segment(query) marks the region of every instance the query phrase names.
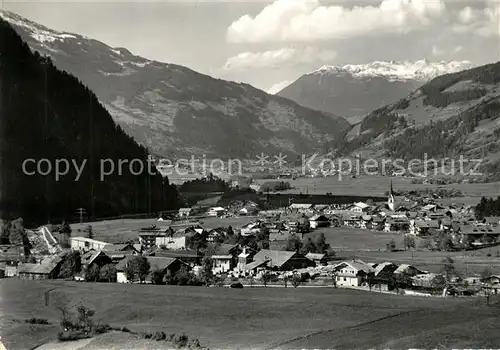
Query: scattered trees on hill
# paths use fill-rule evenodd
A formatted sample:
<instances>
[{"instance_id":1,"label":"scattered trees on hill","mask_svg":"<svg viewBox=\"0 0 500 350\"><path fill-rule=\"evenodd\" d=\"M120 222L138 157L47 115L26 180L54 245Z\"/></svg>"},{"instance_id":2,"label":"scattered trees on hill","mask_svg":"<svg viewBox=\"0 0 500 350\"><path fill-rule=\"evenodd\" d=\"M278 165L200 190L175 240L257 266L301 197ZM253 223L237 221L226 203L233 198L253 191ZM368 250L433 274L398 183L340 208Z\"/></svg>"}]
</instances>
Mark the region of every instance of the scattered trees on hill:
<instances>
[{"instance_id":1,"label":"scattered trees on hill","mask_svg":"<svg viewBox=\"0 0 500 350\"><path fill-rule=\"evenodd\" d=\"M475 208L475 214L478 219L482 220L484 217L489 216L500 216L500 195L497 199L489 198L482 197L481 201L479 202Z\"/></svg>"},{"instance_id":2,"label":"scattered trees on hill","mask_svg":"<svg viewBox=\"0 0 500 350\"><path fill-rule=\"evenodd\" d=\"M203 193L224 192L229 191L230 187L229 183L214 175L210 173L207 177L202 178L188 181L179 186L179 191L183 193Z\"/></svg>"}]
</instances>

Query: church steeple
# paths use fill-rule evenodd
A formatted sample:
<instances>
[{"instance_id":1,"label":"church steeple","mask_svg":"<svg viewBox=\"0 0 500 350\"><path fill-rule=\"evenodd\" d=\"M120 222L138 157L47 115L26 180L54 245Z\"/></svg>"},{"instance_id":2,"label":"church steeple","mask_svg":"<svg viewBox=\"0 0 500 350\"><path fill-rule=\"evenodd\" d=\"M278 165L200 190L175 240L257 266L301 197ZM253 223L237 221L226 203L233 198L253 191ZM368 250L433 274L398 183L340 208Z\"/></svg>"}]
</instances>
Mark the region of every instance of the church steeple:
<instances>
[{"instance_id":1,"label":"church steeple","mask_svg":"<svg viewBox=\"0 0 500 350\"><path fill-rule=\"evenodd\" d=\"M395 209L395 201L393 193L393 188L392 181L391 179L390 185L390 189L388 197L388 209L392 211L396 210Z\"/></svg>"}]
</instances>

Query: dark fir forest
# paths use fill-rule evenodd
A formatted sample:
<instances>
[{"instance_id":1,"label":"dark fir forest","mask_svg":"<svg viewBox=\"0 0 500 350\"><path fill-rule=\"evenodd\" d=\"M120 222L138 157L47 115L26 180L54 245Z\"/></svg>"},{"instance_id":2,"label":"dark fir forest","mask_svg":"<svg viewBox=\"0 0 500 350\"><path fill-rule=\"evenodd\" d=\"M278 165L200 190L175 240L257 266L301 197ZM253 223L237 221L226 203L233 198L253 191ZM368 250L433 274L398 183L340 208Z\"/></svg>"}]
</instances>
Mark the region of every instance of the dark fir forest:
<instances>
[{"instance_id":1,"label":"dark fir forest","mask_svg":"<svg viewBox=\"0 0 500 350\"><path fill-rule=\"evenodd\" d=\"M0 203L1 217L7 220L22 216L25 223L43 223L74 219L77 208L85 208L90 218L101 218L130 213L152 213L176 208L178 204L177 190L150 165L152 175L148 174L147 164L148 151L125 133L114 121L92 92L73 76L57 69L49 59L31 51L5 20L0 19ZM48 159L54 167L56 159L74 160L79 166L86 159L86 164L79 180L75 181L77 173L72 165L68 174L56 181L54 173L47 175L24 175L22 168L23 161L30 158L35 160ZM124 166L121 176L116 172L101 181L99 171L101 159L126 160L141 159L146 169L139 175L132 174L128 166ZM31 163L31 171L36 167Z\"/></svg>"}]
</instances>

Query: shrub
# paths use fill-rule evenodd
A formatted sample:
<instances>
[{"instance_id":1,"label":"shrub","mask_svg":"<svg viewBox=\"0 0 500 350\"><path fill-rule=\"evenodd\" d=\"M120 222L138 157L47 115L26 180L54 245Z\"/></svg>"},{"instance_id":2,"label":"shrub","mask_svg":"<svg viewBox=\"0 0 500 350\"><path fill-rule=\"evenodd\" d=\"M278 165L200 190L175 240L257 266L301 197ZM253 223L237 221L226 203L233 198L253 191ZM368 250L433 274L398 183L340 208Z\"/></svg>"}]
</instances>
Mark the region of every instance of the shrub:
<instances>
[{"instance_id":1,"label":"shrub","mask_svg":"<svg viewBox=\"0 0 500 350\"><path fill-rule=\"evenodd\" d=\"M187 335L183 333L184 334L176 334L172 340L172 343L178 347L186 347L188 343L189 339Z\"/></svg>"},{"instance_id":2,"label":"shrub","mask_svg":"<svg viewBox=\"0 0 500 350\"><path fill-rule=\"evenodd\" d=\"M166 340L167 336L163 331L159 331L161 332L155 332L151 338L153 340L158 341L162 341Z\"/></svg>"},{"instance_id":3,"label":"shrub","mask_svg":"<svg viewBox=\"0 0 500 350\"><path fill-rule=\"evenodd\" d=\"M34 324L48 325L50 324L47 319L39 318L32 317L34 318L25 319L25 323Z\"/></svg>"}]
</instances>

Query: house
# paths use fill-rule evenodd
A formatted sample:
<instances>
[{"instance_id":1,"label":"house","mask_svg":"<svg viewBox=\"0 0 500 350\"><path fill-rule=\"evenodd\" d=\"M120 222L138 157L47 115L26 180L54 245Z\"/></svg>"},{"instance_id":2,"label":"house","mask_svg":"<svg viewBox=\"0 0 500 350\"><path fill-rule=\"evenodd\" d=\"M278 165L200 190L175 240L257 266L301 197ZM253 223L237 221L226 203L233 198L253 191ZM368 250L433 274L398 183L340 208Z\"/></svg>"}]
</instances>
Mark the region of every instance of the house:
<instances>
[{"instance_id":1,"label":"house","mask_svg":"<svg viewBox=\"0 0 500 350\"><path fill-rule=\"evenodd\" d=\"M243 236L252 236L257 234L260 233L261 226L261 222L259 221L255 222L251 222L247 224L242 226L240 230L240 234Z\"/></svg>"},{"instance_id":2,"label":"house","mask_svg":"<svg viewBox=\"0 0 500 350\"><path fill-rule=\"evenodd\" d=\"M375 272L371 266L360 260L352 260L339 263L334 268L336 272L336 277L335 277L337 285L343 287L357 287L362 286L367 279L368 274Z\"/></svg>"},{"instance_id":3,"label":"house","mask_svg":"<svg viewBox=\"0 0 500 350\"><path fill-rule=\"evenodd\" d=\"M249 188L252 182L252 179L248 177L240 176L233 176L230 181L231 187L234 188L245 189Z\"/></svg>"},{"instance_id":4,"label":"house","mask_svg":"<svg viewBox=\"0 0 500 350\"><path fill-rule=\"evenodd\" d=\"M492 275L485 278L484 277L482 281L483 283L483 288L488 289L491 291L493 291L494 294L498 294L498 292L500 288L500 276L496 275Z\"/></svg>"},{"instance_id":5,"label":"house","mask_svg":"<svg viewBox=\"0 0 500 350\"><path fill-rule=\"evenodd\" d=\"M167 235L155 236L155 246L159 247L163 247L166 249L171 249L176 250L181 249L185 249L188 247L189 239L195 236L201 234L197 231L195 227L187 227L189 228L180 229L174 232L170 231Z\"/></svg>"},{"instance_id":6,"label":"house","mask_svg":"<svg viewBox=\"0 0 500 350\"><path fill-rule=\"evenodd\" d=\"M295 232L291 232L287 230L272 229L269 233L269 242L273 242L278 241L282 242L287 241L290 237L295 236L300 239L302 238L298 236L297 237Z\"/></svg>"},{"instance_id":7,"label":"house","mask_svg":"<svg viewBox=\"0 0 500 350\"><path fill-rule=\"evenodd\" d=\"M310 216L314 215L314 206L313 204L299 203L292 203L288 208L291 213L299 214L303 215Z\"/></svg>"},{"instance_id":8,"label":"house","mask_svg":"<svg viewBox=\"0 0 500 350\"><path fill-rule=\"evenodd\" d=\"M238 260L238 256L242 251L239 247L239 245L221 244L216 249L214 253L211 257L213 261L213 266L212 270L214 274L222 273L227 272L233 270L237 266Z\"/></svg>"},{"instance_id":9,"label":"house","mask_svg":"<svg viewBox=\"0 0 500 350\"><path fill-rule=\"evenodd\" d=\"M185 218L189 217L192 211L192 208L180 208L178 212L178 216L181 218Z\"/></svg>"},{"instance_id":10,"label":"house","mask_svg":"<svg viewBox=\"0 0 500 350\"><path fill-rule=\"evenodd\" d=\"M349 227L360 227L361 219L361 215L343 215L342 218L343 225Z\"/></svg>"},{"instance_id":11,"label":"house","mask_svg":"<svg viewBox=\"0 0 500 350\"><path fill-rule=\"evenodd\" d=\"M54 279L58 276L60 268L64 259L64 254L59 254L44 259L39 263L23 263L18 265L18 275L20 279L37 280Z\"/></svg>"},{"instance_id":12,"label":"house","mask_svg":"<svg viewBox=\"0 0 500 350\"><path fill-rule=\"evenodd\" d=\"M212 217L219 217L225 214L226 213L226 209L222 207L213 207L209 209L207 213L207 216Z\"/></svg>"},{"instance_id":13,"label":"house","mask_svg":"<svg viewBox=\"0 0 500 350\"><path fill-rule=\"evenodd\" d=\"M203 257L202 255L194 250L183 249L181 250L171 250L159 248L147 255L149 256L162 257L175 258L182 261L188 265L188 266L193 267L197 265L201 265Z\"/></svg>"},{"instance_id":14,"label":"house","mask_svg":"<svg viewBox=\"0 0 500 350\"><path fill-rule=\"evenodd\" d=\"M367 213L370 209L370 205L367 204L362 202L358 202L354 203L346 209L355 213L360 213L358 214Z\"/></svg>"},{"instance_id":15,"label":"house","mask_svg":"<svg viewBox=\"0 0 500 350\"><path fill-rule=\"evenodd\" d=\"M488 217L484 217L483 221L481 222L487 225L497 226L500 225L500 216L486 216Z\"/></svg>"},{"instance_id":16,"label":"house","mask_svg":"<svg viewBox=\"0 0 500 350\"><path fill-rule=\"evenodd\" d=\"M410 223L409 230L410 234L418 236L422 236L427 235L430 233L431 229L438 230L441 226L438 220L411 220Z\"/></svg>"},{"instance_id":17,"label":"house","mask_svg":"<svg viewBox=\"0 0 500 350\"><path fill-rule=\"evenodd\" d=\"M404 231L408 230L410 225L409 221L405 218L395 218L391 217L386 220L384 230L385 232L389 232Z\"/></svg>"},{"instance_id":18,"label":"house","mask_svg":"<svg viewBox=\"0 0 500 350\"><path fill-rule=\"evenodd\" d=\"M384 262L382 263L373 264L374 272L372 277L369 282L369 286L380 291L386 291L390 289L392 281L394 277L394 272L397 270L398 266L391 262Z\"/></svg>"},{"instance_id":19,"label":"house","mask_svg":"<svg viewBox=\"0 0 500 350\"><path fill-rule=\"evenodd\" d=\"M444 276L440 274L428 273L424 273L422 274L418 274L412 277L411 276L412 284L413 286L417 287L428 288L432 288L444 286L445 282L445 280Z\"/></svg>"},{"instance_id":20,"label":"house","mask_svg":"<svg viewBox=\"0 0 500 350\"><path fill-rule=\"evenodd\" d=\"M254 257L254 262L266 262L266 267L273 269L277 269L285 271L303 268L310 266L313 266L313 263L303 255L297 252L283 251L272 250L262 249Z\"/></svg>"},{"instance_id":21,"label":"house","mask_svg":"<svg viewBox=\"0 0 500 350\"><path fill-rule=\"evenodd\" d=\"M0 245L0 262L6 262L6 263L19 261L23 256L24 258L24 252L25 250L23 245L21 244L16 245L12 244L8 244L4 245Z\"/></svg>"},{"instance_id":22,"label":"house","mask_svg":"<svg viewBox=\"0 0 500 350\"><path fill-rule=\"evenodd\" d=\"M85 253L81 256L81 261L82 265L88 267L88 268L93 265L100 266L98 267L113 263L112 258L103 251L94 251L92 250Z\"/></svg>"},{"instance_id":23,"label":"house","mask_svg":"<svg viewBox=\"0 0 500 350\"><path fill-rule=\"evenodd\" d=\"M492 243L498 241L500 234L500 227L490 226L462 225L460 229L461 238L462 242L469 242L474 245L478 245Z\"/></svg>"},{"instance_id":24,"label":"house","mask_svg":"<svg viewBox=\"0 0 500 350\"><path fill-rule=\"evenodd\" d=\"M218 239L225 237L226 233L226 229L221 227L217 228L211 229L207 229L207 235L208 233L207 240L209 242L214 242L218 241Z\"/></svg>"},{"instance_id":25,"label":"house","mask_svg":"<svg viewBox=\"0 0 500 350\"><path fill-rule=\"evenodd\" d=\"M325 265L328 263L328 258L326 254L316 253L308 253L304 256L308 259L314 262L316 266Z\"/></svg>"},{"instance_id":26,"label":"house","mask_svg":"<svg viewBox=\"0 0 500 350\"><path fill-rule=\"evenodd\" d=\"M137 255L141 252L132 244L124 243L126 244L108 244L101 250L106 251L125 252L129 254L136 255Z\"/></svg>"},{"instance_id":27,"label":"house","mask_svg":"<svg viewBox=\"0 0 500 350\"><path fill-rule=\"evenodd\" d=\"M371 227L371 223L373 219L374 218L370 215L363 215L361 216L360 227L362 229L366 229Z\"/></svg>"},{"instance_id":28,"label":"house","mask_svg":"<svg viewBox=\"0 0 500 350\"><path fill-rule=\"evenodd\" d=\"M406 264L402 264L393 272L395 276L396 275L403 274L410 276L415 276L419 274L423 274L423 271L418 270L418 269L413 266Z\"/></svg>"},{"instance_id":29,"label":"house","mask_svg":"<svg viewBox=\"0 0 500 350\"><path fill-rule=\"evenodd\" d=\"M244 247L242 251L238 256L238 262L236 267L238 271L242 272L245 270L244 267L252 262L252 261L254 257L255 253L252 249L245 247Z\"/></svg>"},{"instance_id":30,"label":"house","mask_svg":"<svg viewBox=\"0 0 500 350\"><path fill-rule=\"evenodd\" d=\"M326 227L330 226L330 220L324 215L318 215L318 214L313 216L309 219L310 225L311 228Z\"/></svg>"},{"instance_id":31,"label":"house","mask_svg":"<svg viewBox=\"0 0 500 350\"><path fill-rule=\"evenodd\" d=\"M385 226L385 223L386 219L382 217L377 216L373 216L375 217L372 217L371 225L371 229L380 231L384 230Z\"/></svg>"},{"instance_id":32,"label":"house","mask_svg":"<svg viewBox=\"0 0 500 350\"><path fill-rule=\"evenodd\" d=\"M84 237L71 237L70 240L70 246L72 250L77 250L83 252L85 252L91 250L102 250L108 243Z\"/></svg>"},{"instance_id":33,"label":"house","mask_svg":"<svg viewBox=\"0 0 500 350\"><path fill-rule=\"evenodd\" d=\"M182 266L188 267L188 265L178 259L174 258L160 257L156 257L148 256L146 258L150 266L150 273L146 280L147 282L150 281L151 273L155 271L162 271L166 275L172 275L176 273ZM128 281L125 271L127 265L134 257L130 256L125 259L121 261L116 265L117 276L117 283L130 283L134 281Z\"/></svg>"}]
</instances>

